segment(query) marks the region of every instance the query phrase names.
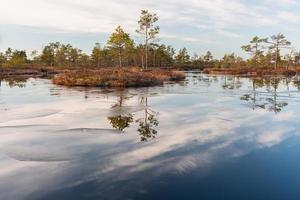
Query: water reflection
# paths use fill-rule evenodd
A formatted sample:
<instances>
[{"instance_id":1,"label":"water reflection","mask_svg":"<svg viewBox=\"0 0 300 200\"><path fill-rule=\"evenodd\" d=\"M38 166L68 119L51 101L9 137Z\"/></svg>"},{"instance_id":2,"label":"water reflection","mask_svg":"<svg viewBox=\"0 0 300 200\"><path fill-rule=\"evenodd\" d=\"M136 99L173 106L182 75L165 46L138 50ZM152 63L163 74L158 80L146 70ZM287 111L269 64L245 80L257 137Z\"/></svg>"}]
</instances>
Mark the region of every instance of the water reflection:
<instances>
[{"instance_id":1,"label":"water reflection","mask_svg":"<svg viewBox=\"0 0 300 200\"><path fill-rule=\"evenodd\" d=\"M221 77L225 80L222 81L224 81L222 85L223 89L230 89L228 90L240 89L242 85L242 82L241 82L239 77L231 76L225 76Z\"/></svg>"},{"instance_id":2,"label":"water reflection","mask_svg":"<svg viewBox=\"0 0 300 200\"><path fill-rule=\"evenodd\" d=\"M247 78L228 76L209 76L198 73L188 74L185 84L167 83L163 87L137 88L118 90L110 90L58 87L45 80L31 80L25 88L11 88L3 83L0 92L0 192L1 200L20 199L38 200L43 199L101 199L105 200L134 199L174 199L250 199L293 199L300 196L298 185L300 178L299 164L300 138L300 126L297 118L300 109L300 95L297 77L290 79L271 78L267 79Z\"/></svg>"},{"instance_id":3,"label":"water reflection","mask_svg":"<svg viewBox=\"0 0 300 200\"><path fill-rule=\"evenodd\" d=\"M111 107L113 110L113 115L107 117L112 127L118 130L123 131L127 128L129 128L132 123L138 124L137 129L141 141L147 141L155 138L158 132L155 128L159 126L159 122L157 117L158 113L150 108L148 104L148 95L147 93L138 98L138 105L134 106L128 106L124 105L126 100L134 97L132 96L126 96L123 91L119 91L119 97L118 102L113 104ZM140 112L141 116L135 120L134 118L135 114ZM142 108L141 111L134 109L135 108Z\"/></svg>"},{"instance_id":4,"label":"water reflection","mask_svg":"<svg viewBox=\"0 0 300 200\"><path fill-rule=\"evenodd\" d=\"M279 100L278 93L278 89L279 85L282 81L283 85L286 85L286 92L289 96L290 94L289 85L291 81L289 78L284 78L275 77L271 78L254 78L250 79L252 82L252 92L250 93L244 94L240 99L244 101L246 101L250 103L253 110L257 109L258 108L267 110L276 113L281 112L284 107L288 106L288 102L287 102L281 97ZM260 88L265 88L265 91L261 91L257 90Z\"/></svg>"},{"instance_id":5,"label":"water reflection","mask_svg":"<svg viewBox=\"0 0 300 200\"><path fill-rule=\"evenodd\" d=\"M297 86L297 88L300 92L300 77L299 76L293 80L293 83L296 88Z\"/></svg>"},{"instance_id":6,"label":"water reflection","mask_svg":"<svg viewBox=\"0 0 300 200\"><path fill-rule=\"evenodd\" d=\"M128 116L124 116L120 115L112 117L108 117L108 119L113 128L118 129L116 130L124 131L125 128L128 128L133 121L133 115L131 114L126 115Z\"/></svg>"},{"instance_id":7,"label":"water reflection","mask_svg":"<svg viewBox=\"0 0 300 200\"><path fill-rule=\"evenodd\" d=\"M26 83L28 79L29 78L12 78L2 79L1 81L1 77L0 79L0 88L3 80L3 82L5 82L10 88L17 87L22 88L26 87Z\"/></svg>"},{"instance_id":8,"label":"water reflection","mask_svg":"<svg viewBox=\"0 0 300 200\"><path fill-rule=\"evenodd\" d=\"M125 100L130 98L131 97L126 97L123 92L120 92L118 103L112 105L113 110L114 109L117 109L118 111L119 112L115 113L115 116L110 116L107 118L112 126L114 128L118 130L123 131L130 126L130 124L134 121L133 118L133 114L130 113L124 114L123 115L121 111Z\"/></svg>"},{"instance_id":9,"label":"water reflection","mask_svg":"<svg viewBox=\"0 0 300 200\"><path fill-rule=\"evenodd\" d=\"M141 138L141 141L146 141L150 139L154 139L158 133L156 129L155 129L159 124L158 118L156 116L159 114L148 107L148 97L142 97L141 100L141 104L145 104L144 115L144 117L135 121L139 123L138 131Z\"/></svg>"}]
</instances>

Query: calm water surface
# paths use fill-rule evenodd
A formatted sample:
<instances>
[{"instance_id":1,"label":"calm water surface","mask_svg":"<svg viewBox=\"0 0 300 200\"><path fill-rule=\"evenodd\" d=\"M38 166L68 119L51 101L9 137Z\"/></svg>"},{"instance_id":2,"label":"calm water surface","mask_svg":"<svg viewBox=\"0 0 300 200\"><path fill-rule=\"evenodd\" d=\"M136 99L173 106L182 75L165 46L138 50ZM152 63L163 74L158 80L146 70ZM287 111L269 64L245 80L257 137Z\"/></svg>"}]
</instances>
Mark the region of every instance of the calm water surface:
<instances>
[{"instance_id":1,"label":"calm water surface","mask_svg":"<svg viewBox=\"0 0 300 200\"><path fill-rule=\"evenodd\" d=\"M207 200L234 199L250 199L294 200L300 198L300 125L299 121L300 109L300 77L284 79L272 77L265 79L253 79L228 76L209 76L198 73L188 73L187 81L179 83L167 83L161 87L116 90L91 88L68 88L52 85L49 80L30 79L26 82L2 81L0 91L0 200L37 199L100 199L144 200L164 199L203 199Z\"/></svg>"}]
</instances>

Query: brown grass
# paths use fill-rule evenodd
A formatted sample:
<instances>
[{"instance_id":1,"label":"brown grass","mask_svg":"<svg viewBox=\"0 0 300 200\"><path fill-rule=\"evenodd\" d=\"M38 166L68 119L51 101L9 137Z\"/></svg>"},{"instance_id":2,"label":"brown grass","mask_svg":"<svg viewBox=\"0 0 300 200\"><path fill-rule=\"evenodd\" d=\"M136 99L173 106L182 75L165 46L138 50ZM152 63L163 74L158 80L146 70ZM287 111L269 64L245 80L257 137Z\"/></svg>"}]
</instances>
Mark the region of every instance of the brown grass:
<instances>
[{"instance_id":1,"label":"brown grass","mask_svg":"<svg viewBox=\"0 0 300 200\"><path fill-rule=\"evenodd\" d=\"M67 86L86 86L109 87L138 87L149 86L162 85L165 81L176 80L181 80L185 78L185 74L181 72L176 71L162 70L156 69L143 71L141 68L132 67L130 68L106 68L95 70L88 69L84 70L71 70L55 76L54 75L53 82L55 84Z\"/></svg>"},{"instance_id":2,"label":"brown grass","mask_svg":"<svg viewBox=\"0 0 300 200\"><path fill-rule=\"evenodd\" d=\"M211 74L222 74L237 75L256 76L278 75L289 76L293 76L297 74L299 74L300 71L298 69L294 68L296 69L277 68L279 69L275 70L272 68L206 68L204 71L204 73Z\"/></svg>"}]
</instances>

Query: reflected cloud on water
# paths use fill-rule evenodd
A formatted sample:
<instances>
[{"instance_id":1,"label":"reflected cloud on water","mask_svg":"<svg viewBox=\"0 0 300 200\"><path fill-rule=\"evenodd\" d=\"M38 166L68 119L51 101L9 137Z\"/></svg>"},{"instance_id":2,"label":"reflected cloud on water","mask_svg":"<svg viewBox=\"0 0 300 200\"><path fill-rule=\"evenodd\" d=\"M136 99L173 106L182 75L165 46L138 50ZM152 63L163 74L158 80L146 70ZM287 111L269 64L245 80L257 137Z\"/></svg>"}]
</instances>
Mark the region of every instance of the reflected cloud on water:
<instances>
[{"instance_id":1,"label":"reflected cloud on water","mask_svg":"<svg viewBox=\"0 0 300 200\"><path fill-rule=\"evenodd\" d=\"M226 162L240 159L254 152L277 148L290 138L298 136L300 128L297 118L299 114L300 96L296 79L252 79L227 76L210 76L194 73L188 76L185 83L170 83L162 87L115 90L100 90L96 88L85 90L81 88L73 89L62 89L47 82L38 82L30 91L23 88L28 94L22 102L18 102L13 105L5 105L8 109L5 114L0 116L0 181L0 192L4 199L58 199L62 197L77 199L142 199L157 188L165 187L181 177L193 177L200 181L205 177L211 176ZM48 89L49 102L41 100L37 103L25 104L33 100L29 96L35 94L39 87ZM1 90L0 95L10 95L9 90ZM6 97L6 103L10 97Z\"/></svg>"}]
</instances>

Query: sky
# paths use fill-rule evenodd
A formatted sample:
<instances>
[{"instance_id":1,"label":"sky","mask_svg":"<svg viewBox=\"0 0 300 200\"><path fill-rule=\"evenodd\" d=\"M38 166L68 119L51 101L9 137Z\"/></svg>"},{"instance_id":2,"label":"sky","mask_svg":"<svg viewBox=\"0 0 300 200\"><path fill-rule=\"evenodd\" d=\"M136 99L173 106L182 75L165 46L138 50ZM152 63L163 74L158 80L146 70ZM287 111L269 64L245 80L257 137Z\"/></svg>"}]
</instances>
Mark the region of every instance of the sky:
<instances>
[{"instance_id":1,"label":"sky","mask_svg":"<svg viewBox=\"0 0 300 200\"><path fill-rule=\"evenodd\" d=\"M174 0L61 0L1 0L0 11L0 52L9 47L30 51L35 49L39 51L49 42L58 41L65 43L70 43L74 46L80 48L89 53L97 41L103 46L112 31L120 24L127 31L136 42L141 42L141 38L134 32L138 27L137 23L141 9L146 9L157 14L159 18L158 24L161 29L158 42L173 45L177 50L186 46L191 54L196 53L201 55L210 50L216 57L220 57L224 54L234 52L243 57L247 56L240 48L243 44L247 44L253 36L267 37L281 32L287 36L295 49L300 50L300 0Z\"/></svg>"}]
</instances>

